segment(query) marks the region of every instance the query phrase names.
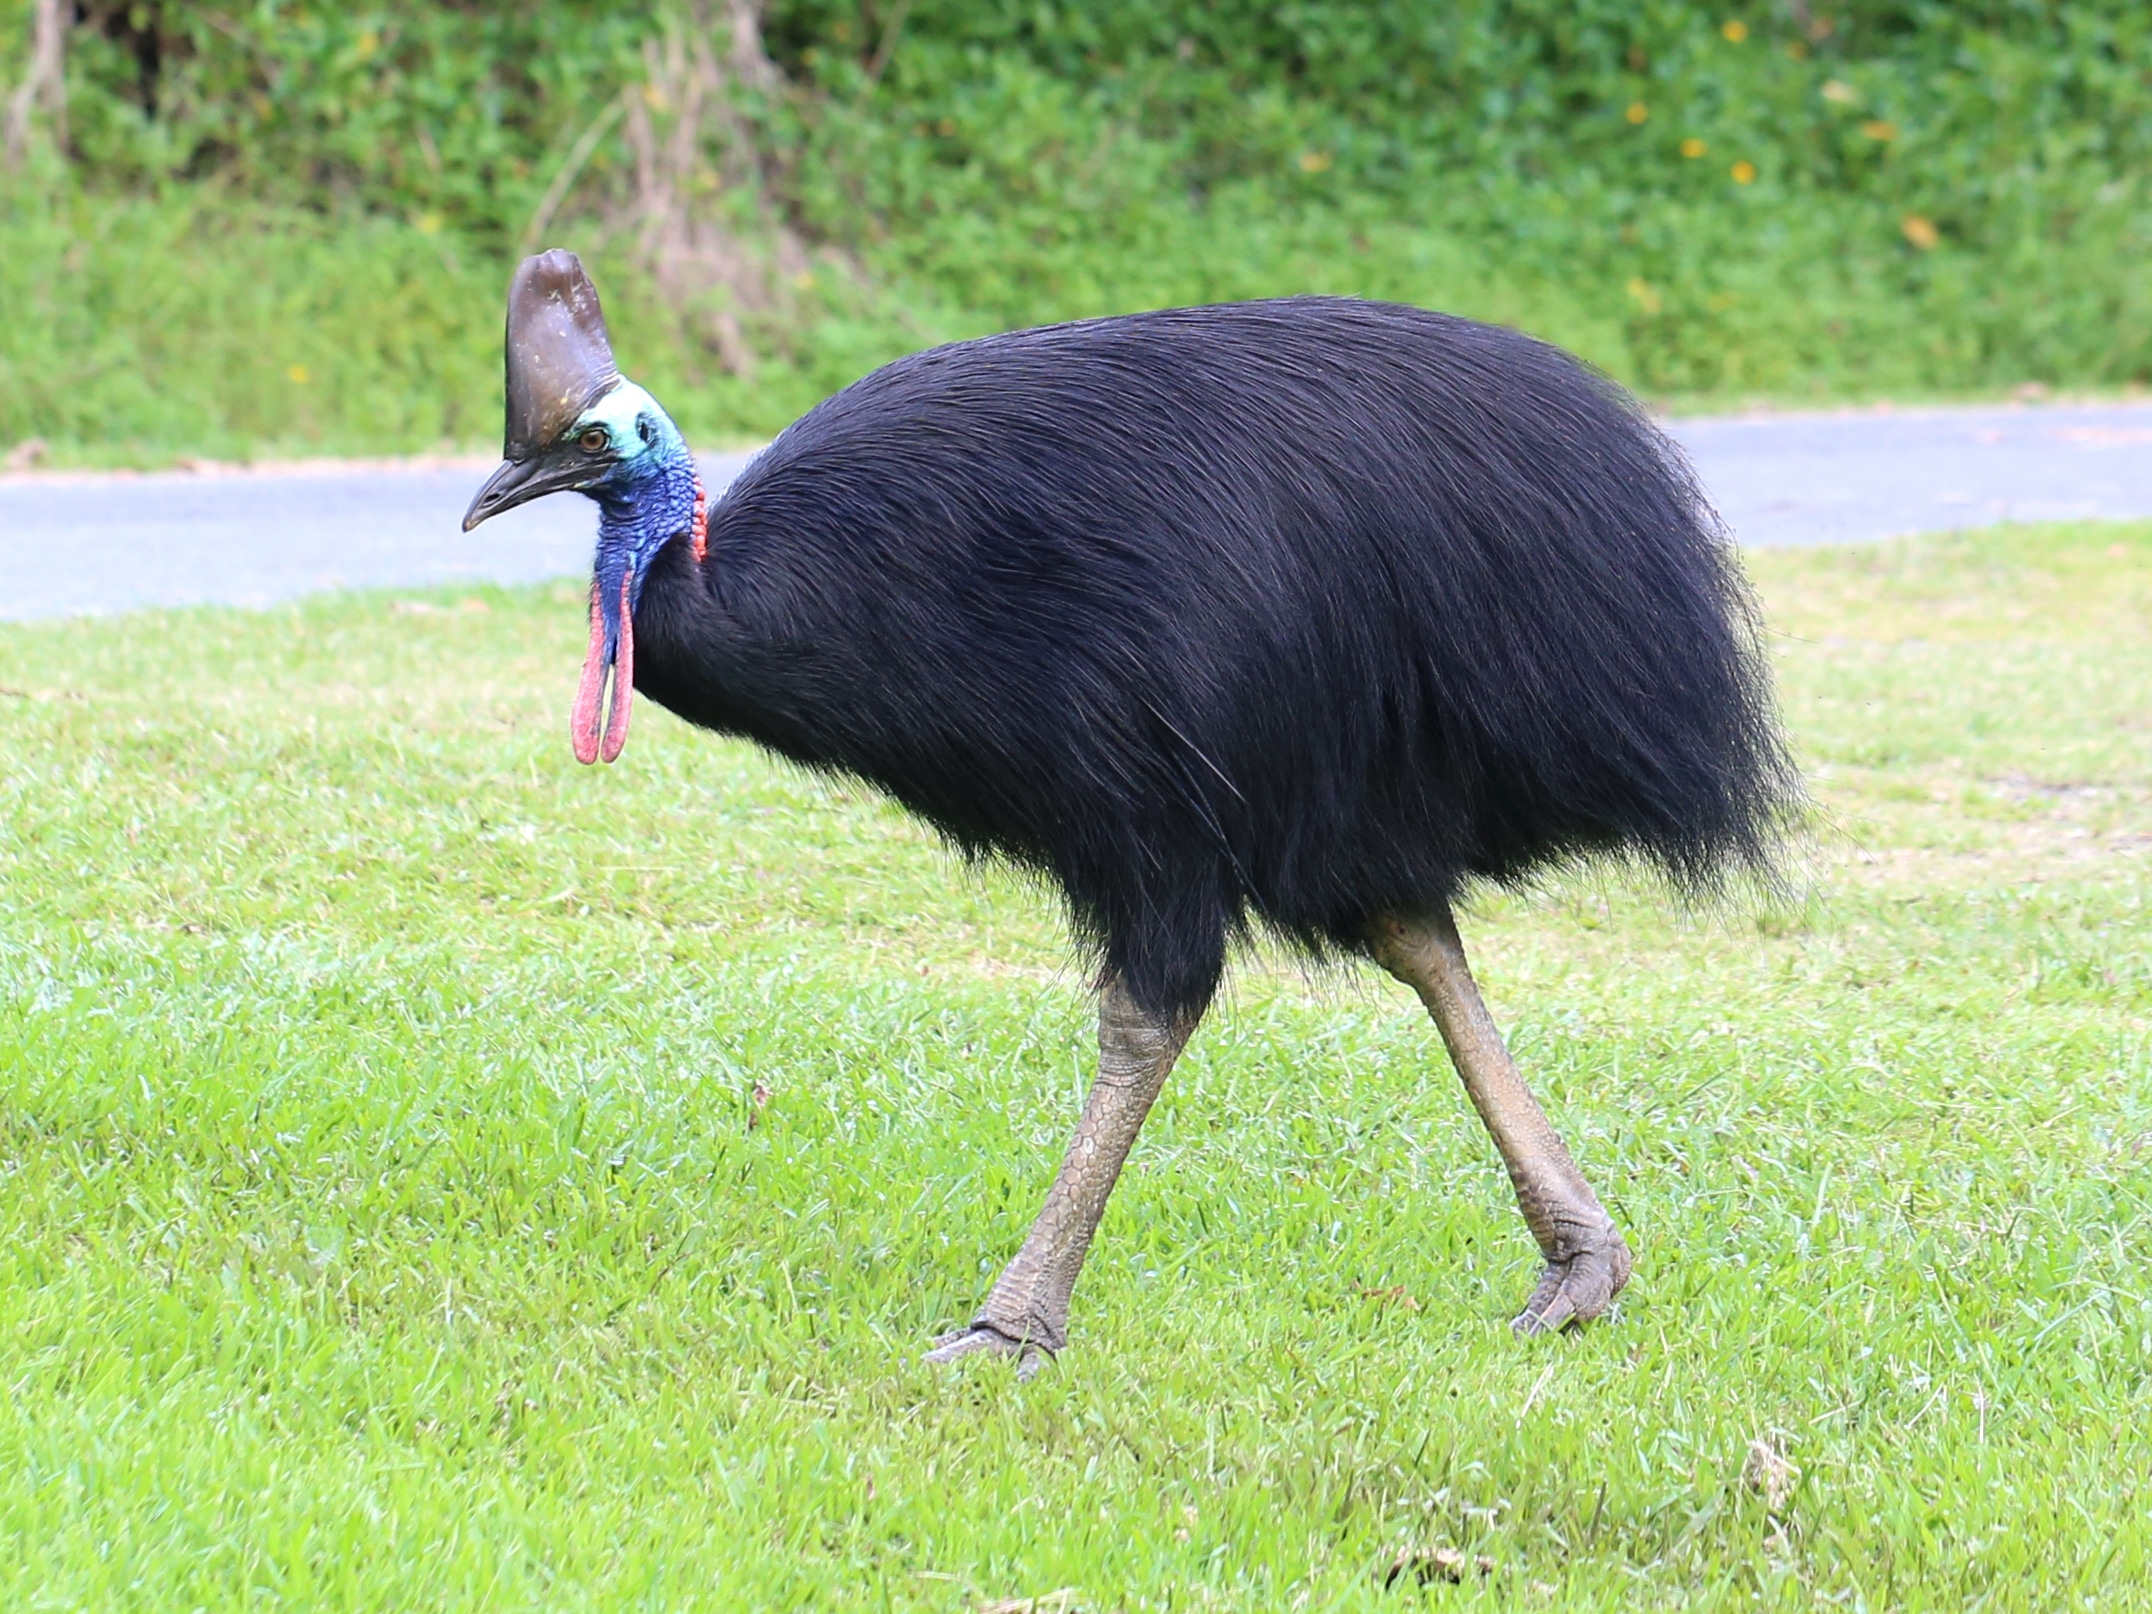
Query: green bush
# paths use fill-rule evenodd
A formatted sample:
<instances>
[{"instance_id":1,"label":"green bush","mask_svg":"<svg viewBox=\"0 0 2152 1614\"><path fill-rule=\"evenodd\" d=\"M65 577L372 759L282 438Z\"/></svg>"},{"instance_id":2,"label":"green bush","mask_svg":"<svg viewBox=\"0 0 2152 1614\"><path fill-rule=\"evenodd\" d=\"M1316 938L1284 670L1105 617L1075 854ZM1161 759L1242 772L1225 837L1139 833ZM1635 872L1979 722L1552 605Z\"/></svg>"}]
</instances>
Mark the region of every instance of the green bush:
<instances>
[{"instance_id":1,"label":"green bush","mask_svg":"<svg viewBox=\"0 0 2152 1614\"><path fill-rule=\"evenodd\" d=\"M581 139L590 150L548 235L598 259L626 356L703 436L763 433L874 362L947 335L1145 305L1316 289L1394 297L1519 324L1573 347L1636 386L1681 401L1969 392L2027 382L2114 387L2152 375L2152 10L2133 0L1696 4L1686 0L1485 0L1221 6L1162 0L1055 5L1028 0L777 0L763 26L782 84L735 98L754 137L764 225L780 221L815 252L774 306L744 311L758 366L735 374L648 277L627 212L634 157L611 110L646 77L645 44L695 22L685 5L632 12L590 1L225 6L91 3L71 42L69 159L42 156L8 186L0 441L39 433L80 454L418 446L491 432L498 289L546 192ZM0 3L14 81L30 8Z\"/></svg>"}]
</instances>

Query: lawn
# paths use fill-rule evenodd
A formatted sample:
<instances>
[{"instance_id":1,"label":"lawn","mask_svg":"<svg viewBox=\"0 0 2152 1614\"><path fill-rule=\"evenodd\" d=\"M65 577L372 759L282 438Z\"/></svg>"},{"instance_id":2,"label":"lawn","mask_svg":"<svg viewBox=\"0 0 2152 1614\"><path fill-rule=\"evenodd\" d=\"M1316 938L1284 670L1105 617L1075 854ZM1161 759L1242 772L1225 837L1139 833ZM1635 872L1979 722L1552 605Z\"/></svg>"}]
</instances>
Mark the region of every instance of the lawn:
<instances>
[{"instance_id":1,"label":"lawn","mask_svg":"<svg viewBox=\"0 0 2152 1614\"><path fill-rule=\"evenodd\" d=\"M1498 1166L1410 996L1370 970L1315 977L1276 957L1240 969L1153 1115L1079 1291L1072 1350L1027 1386L1001 1364L919 1365L927 1336L967 1315L1043 1194L1088 1074L1091 1008L1048 897L1000 871L966 869L887 804L644 711L619 766L576 768L564 732L583 632L576 588L338 597L262 613L200 611L0 628L0 1606L12 1609L543 1608L1372 1609L1426 1606L2048 1608L2152 1603L2152 525L2025 528L1861 550L1756 555L1790 722L1819 807L1791 898L1686 917L1618 870L1479 901L1465 923L1497 1014L1640 1257L1615 1317L1578 1335L1525 1344L1506 1328L1536 1265Z\"/></svg>"}]
</instances>

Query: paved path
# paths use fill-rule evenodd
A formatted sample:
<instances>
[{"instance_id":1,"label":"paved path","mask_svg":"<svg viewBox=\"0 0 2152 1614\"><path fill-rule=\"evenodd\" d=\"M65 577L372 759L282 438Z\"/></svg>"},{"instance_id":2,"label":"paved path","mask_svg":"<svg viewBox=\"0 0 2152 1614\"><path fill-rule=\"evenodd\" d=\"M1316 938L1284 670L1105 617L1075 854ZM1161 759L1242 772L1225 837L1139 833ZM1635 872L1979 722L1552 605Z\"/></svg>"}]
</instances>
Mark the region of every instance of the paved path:
<instances>
[{"instance_id":1,"label":"paved path","mask_svg":"<svg viewBox=\"0 0 2152 1614\"><path fill-rule=\"evenodd\" d=\"M313 591L470 581L525 582L589 572L595 533L595 508L579 497L552 497L504 513L466 535L460 518L494 462L426 469L310 469L292 473L198 474L181 472L128 476L0 479L0 618L20 618L204 602L259 605ZM703 460L703 478L713 497L747 462L745 454Z\"/></svg>"},{"instance_id":2,"label":"paved path","mask_svg":"<svg viewBox=\"0 0 2152 1614\"><path fill-rule=\"evenodd\" d=\"M1672 423L1720 511L1743 544L1844 543L2002 522L2152 516L2152 404L1931 410L1685 420Z\"/></svg>"},{"instance_id":3,"label":"paved path","mask_svg":"<svg viewBox=\"0 0 2152 1614\"><path fill-rule=\"evenodd\" d=\"M301 473L0 478L0 619L212 601L253 606L315 590L484 580L513 582L587 573L593 540L593 510L580 498L543 499L463 535L459 517L488 467L477 465L426 469L315 469ZM1851 542L2009 520L2152 516L2152 404L1763 416L1673 423L1712 497L1742 542L1762 545ZM705 459L704 480L714 496L749 456Z\"/></svg>"}]
</instances>

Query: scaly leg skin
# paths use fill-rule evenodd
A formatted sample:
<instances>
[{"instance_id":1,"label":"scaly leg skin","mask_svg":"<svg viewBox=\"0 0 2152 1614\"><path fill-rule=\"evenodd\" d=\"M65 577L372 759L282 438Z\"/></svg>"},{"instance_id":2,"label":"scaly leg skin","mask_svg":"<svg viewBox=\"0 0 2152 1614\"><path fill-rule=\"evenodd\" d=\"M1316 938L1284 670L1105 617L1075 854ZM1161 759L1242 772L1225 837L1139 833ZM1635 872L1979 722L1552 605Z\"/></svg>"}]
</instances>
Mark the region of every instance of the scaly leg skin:
<instances>
[{"instance_id":1,"label":"scaly leg skin","mask_svg":"<svg viewBox=\"0 0 2152 1614\"><path fill-rule=\"evenodd\" d=\"M1376 960L1418 994L1435 1021L1466 1089L1505 1162L1521 1210L1548 1264L1536 1290L1512 1326L1523 1335L1549 1332L1599 1316L1627 1281L1632 1267L1631 1254L1516 1068L1471 975L1453 917L1446 908L1430 918L1385 917L1372 926L1371 939Z\"/></svg>"},{"instance_id":2,"label":"scaly leg skin","mask_svg":"<svg viewBox=\"0 0 2152 1614\"><path fill-rule=\"evenodd\" d=\"M1141 1011L1117 981L1109 981L1100 998L1099 1068L1075 1136L1043 1208L1024 1243L969 1326L938 1338L925 1360L943 1364L979 1352L1019 1356L1019 1378L1028 1379L1066 1343L1070 1296L1115 1181L1144 1121L1198 1018L1179 1019Z\"/></svg>"}]
</instances>

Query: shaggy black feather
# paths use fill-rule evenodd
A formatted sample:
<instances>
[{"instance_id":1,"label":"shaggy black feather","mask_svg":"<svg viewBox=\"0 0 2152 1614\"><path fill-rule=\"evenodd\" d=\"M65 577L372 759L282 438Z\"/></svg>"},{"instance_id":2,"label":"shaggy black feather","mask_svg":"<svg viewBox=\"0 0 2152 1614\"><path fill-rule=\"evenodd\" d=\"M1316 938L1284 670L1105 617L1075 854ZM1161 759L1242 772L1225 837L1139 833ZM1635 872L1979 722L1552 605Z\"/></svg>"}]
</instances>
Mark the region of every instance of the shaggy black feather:
<instances>
[{"instance_id":1,"label":"shaggy black feather","mask_svg":"<svg viewBox=\"0 0 2152 1614\"><path fill-rule=\"evenodd\" d=\"M831 398L785 431L710 511L706 563L674 541L652 565L636 615L638 689L695 723L748 736L803 764L863 775L975 854L997 854L1045 873L1064 891L1077 928L1146 1008L1194 1009L1214 992L1229 944L1255 920L1316 954L1359 949L1374 915L1433 911L1475 878L1508 883L1588 853L1635 854L1692 888L1762 865L1795 787L1778 736L1751 603L1730 547L1676 451L1620 390L1560 351L1514 332L1401 306L1303 297L1079 322L950 345L896 362Z\"/></svg>"}]
</instances>

